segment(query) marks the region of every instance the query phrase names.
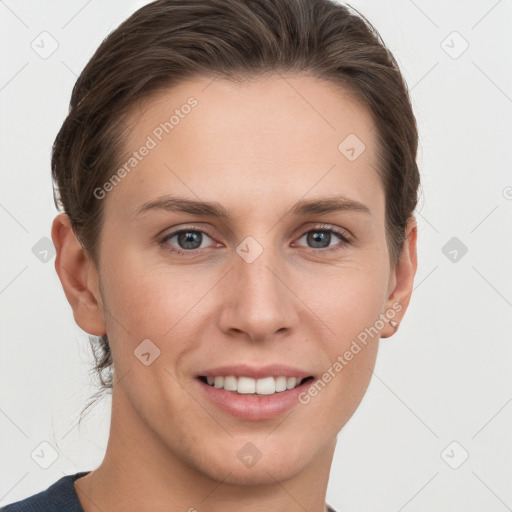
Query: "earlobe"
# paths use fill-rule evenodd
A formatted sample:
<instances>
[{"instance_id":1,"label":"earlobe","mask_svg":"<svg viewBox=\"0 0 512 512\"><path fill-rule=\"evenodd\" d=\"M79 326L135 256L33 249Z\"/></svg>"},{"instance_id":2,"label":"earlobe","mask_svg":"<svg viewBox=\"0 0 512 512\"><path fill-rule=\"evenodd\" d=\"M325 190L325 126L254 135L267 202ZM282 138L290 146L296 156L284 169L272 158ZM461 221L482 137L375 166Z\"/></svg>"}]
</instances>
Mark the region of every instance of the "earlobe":
<instances>
[{"instance_id":1,"label":"earlobe","mask_svg":"<svg viewBox=\"0 0 512 512\"><path fill-rule=\"evenodd\" d=\"M390 320L382 330L380 336L382 338L386 338L392 336L397 330L410 302L414 280L417 268L417 225L415 217L411 216L407 223L405 236L406 236L399 262L395 267L391 276L395 284L393 289L386 303L384 312ZM394 309L395 313L392 318L390 314Z\"/></svg>"},{"instance_id":2,"label":"earlobe","mask_svg":"<svg viewBox=\"0 0 512 512\"><path fill-rule=\"evenodd\" d=\"M56 250L55 268L61 282L66 297L72 308L75 321L84 331L90 334L100 336L106 333L106 329L100 295L98 287L98 275L94 263L80 244L72 228L68 214L63 213L56 216L53 222L51 234Z\"/></svg>"}]
</instances>

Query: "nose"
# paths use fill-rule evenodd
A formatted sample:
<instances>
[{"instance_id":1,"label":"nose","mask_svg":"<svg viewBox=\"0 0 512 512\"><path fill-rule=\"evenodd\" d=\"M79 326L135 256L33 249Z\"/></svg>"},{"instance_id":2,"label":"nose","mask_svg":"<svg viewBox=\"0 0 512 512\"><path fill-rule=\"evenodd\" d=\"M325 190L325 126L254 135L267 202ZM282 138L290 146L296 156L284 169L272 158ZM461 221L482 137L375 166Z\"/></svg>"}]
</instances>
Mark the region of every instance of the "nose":
<instances>
[{"instance_id":1,"label":"nose","mask_svg":"<svg viewBox=\"0 0 512 512\"><path fill-rule=\"evenodd\" d=\"M290 278L282 262L277 262L270 249L266 249L256 260L249 263L239 256L235 255L232 269L223 281L222 288L219 289L221 306L218 318L220 330L232 337L235 333L251 340L261 342L277 336L285 336L294 330L298 324L301 301L295 294L289 282Z\"/></svg>"}]
</instances>

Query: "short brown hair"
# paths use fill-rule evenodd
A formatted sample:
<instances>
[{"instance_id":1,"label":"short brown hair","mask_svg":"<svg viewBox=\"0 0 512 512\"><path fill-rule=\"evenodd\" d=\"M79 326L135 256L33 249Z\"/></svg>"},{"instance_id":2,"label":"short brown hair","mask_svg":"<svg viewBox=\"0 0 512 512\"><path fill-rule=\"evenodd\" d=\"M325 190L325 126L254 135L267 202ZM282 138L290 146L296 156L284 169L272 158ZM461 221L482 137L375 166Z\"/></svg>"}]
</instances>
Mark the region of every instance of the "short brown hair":
<instances>
[{"instance_id":1,"label":"short brown hair","mask_svg":"<svg viewBox=\"0 0 512 512\"><path fill-rule=\"evenodd\" d=\"M396 61L376 30L364 16L354 9L329 0L158 0L140 8L105 38L78 78L72 92L69 112L54 142L51 164L56 208L62 205L82 246L95 262L99 261L98 242L102 224L102 201L95 196L94 190L104 184L119 164L126 130L125 119L135 103L194 76L219 76L233 80L242 80L276 72L307 74L332 82L351 92L370 112L378 132L380 162L378 171L385 192L386 208L386 236L391 263L398 263L405 238L406 223L416 209L420 180L416 160L418 132L407 88ZM108 339L105 334L93 350L102 390L112 387L112 361ZM111 371L105 379L102 375L103 369Z\"/></svg>"}]
</instances>

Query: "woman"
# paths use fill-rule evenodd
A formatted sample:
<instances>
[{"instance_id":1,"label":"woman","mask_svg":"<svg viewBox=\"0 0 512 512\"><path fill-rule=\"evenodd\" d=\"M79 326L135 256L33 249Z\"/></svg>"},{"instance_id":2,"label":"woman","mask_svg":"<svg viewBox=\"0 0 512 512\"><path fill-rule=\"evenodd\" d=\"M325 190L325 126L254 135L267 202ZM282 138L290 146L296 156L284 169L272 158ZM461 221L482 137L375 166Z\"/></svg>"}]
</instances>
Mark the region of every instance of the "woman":
<instances>
[{"instance_id":1,"label":"woman","mask_svg":"<svg viewBox=\"0 0 512 512\"><path fill-rule=\"evenodd\" d=\"M417 265L415 210L419 183L416 155L418 135L407 89L396 62L370 23L356 12L329 0L190 0L158 0L139 9L104 40L75 83L68 115L55 141L52 159L57 204L65 210L53 221L52 236L57 252L56 269L78 325L101 342L97 366L105 390L112 388L112 420L105 458L97 469L65 476L45 491L3 508L5 512L128 510L175 511L334 510L324 502L337 435L360 404L372 375L380 338L394 335L408 307Z\"/></svg>"}]
</instances>

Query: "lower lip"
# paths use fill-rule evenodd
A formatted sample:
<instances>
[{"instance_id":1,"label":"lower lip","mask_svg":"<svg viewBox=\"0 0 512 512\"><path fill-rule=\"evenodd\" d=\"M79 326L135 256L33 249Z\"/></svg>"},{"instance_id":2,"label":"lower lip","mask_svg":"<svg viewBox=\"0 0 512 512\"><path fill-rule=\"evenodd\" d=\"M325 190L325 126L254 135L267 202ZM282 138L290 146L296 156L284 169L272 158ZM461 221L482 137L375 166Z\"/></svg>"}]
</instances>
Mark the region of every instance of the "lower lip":
<instances>
[{"instance_id":1,"label":"lower lip","mask_svg":"<svg viewBox=\"0 0 512 512\"><path fill-rule=\"evenodd\" d=\"M309 386L313 379L308 379L295 388L270 395L262 395L240 394L235 392L213 387L205 383L199 379L196 379L203 393L217 406L222 410L236 417L251 420L264 420L274 418L282 414L295 405L299 404L298 396Z\"/></svg>"}]
</instances>

